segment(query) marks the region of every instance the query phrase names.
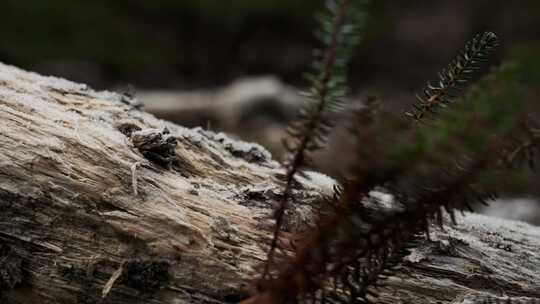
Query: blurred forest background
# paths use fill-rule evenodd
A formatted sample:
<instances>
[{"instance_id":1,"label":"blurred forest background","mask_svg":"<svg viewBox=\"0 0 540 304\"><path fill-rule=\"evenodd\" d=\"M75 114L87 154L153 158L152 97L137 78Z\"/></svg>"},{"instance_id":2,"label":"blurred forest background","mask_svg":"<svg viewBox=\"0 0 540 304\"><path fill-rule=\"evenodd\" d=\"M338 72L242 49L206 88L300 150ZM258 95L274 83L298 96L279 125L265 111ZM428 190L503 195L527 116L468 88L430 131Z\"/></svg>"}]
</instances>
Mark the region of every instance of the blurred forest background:
<instances>
[{"instance_id":1,"label":"blurred forest background","mask_svg":"<svg viewBox=\"0 0 540 304\"><path fill-rule=\"evenodd\" d=\"M40 72L58 75L86 83L100 89L127 82L142 88L161 88L188 89L223 85L238 77L247 75L276 74L287 83L302 84L302 73L306 71L311 61L311 50L318 45L312 34L316 26L314 15L321 10L323 1L305 0L152 0L96 0L92 1L72 0L1 0L0 7L2 12L0 58L4 61ZM502 56L506 57L513 47L523 44L538 43L540 38L540 2L535 0L506 1L502 0L438 0L430 1L381 0L373 2L367 36L351 67L352 87L357 90L367 86L388 87L392 90L409 90L419 87L448 61L474 33L489 29L499 34L503 43Z\"/></svg>"},{"instance_id":2,"label":"blurred forest background","mask_svg":"<svg viewBox=\"0 0 540 304\"><path fill-rule=\"evenodd\" d=\"M151 113L189 127L201 126L263 144L279 158L283 128L295 115L300 98L295 92L306 85L302 75L309 70L313 50L319 45L312 32L317 26L315 14L323 9L324 1L305 0L102 0L1 0L0 61L44 74L57 76L88 84L96 89L120 90L130 83L137 88L138 98ZM435 0L429 1L379 0L373 1L365 37L350 67L350 89L353 102L371 95L377 96L390 108L401 111L414 102L414 93L438 74L475 33L487 30L496 32L500 36L502 45L492 63L496 65L520 55L533 53L540 60L540 0L507 1L503 0ZM331 174L340 172L333 159L345 157L338 135L328 152L320 157L319 169ZM530 220L538 222L539 216L533 214Z\"/></svg>"}]
</instances>

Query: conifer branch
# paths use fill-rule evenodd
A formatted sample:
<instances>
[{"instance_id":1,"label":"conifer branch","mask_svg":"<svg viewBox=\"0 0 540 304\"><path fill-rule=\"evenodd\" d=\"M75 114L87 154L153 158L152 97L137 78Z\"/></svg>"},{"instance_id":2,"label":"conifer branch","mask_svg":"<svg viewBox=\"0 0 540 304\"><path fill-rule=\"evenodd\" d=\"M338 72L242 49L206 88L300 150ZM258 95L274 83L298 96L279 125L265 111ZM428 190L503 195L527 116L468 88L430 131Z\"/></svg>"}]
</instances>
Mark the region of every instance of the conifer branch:
<instances>
[{"instance_id":1,"label":"conifer branch","mask_svg":"<svg viewBox=\"0 0 540 304\"><path fill-rule=\"evenodd\" d=\"M451 169L436 169L441 164L435 163L435 173L443 171L447 176L438 183L421 187L417 194L401 193L400 189L390 187L394 182L408 177L410 168L432 162L431 154L440 151L435 147L417 151L412 155L405 151L409 161L405 162L388 159L372 163L373 157L388 158L400 154L390 153L370 153L359 149L359 161L368 161L367 165L354 166L355 170L352 179L337 191L338 201L333 212L317 220L316 226L298 247L296 254L280 272L276 279L265 282L264 292L260 294L261 298L272 299L265 303L281 303L298 300L316 303L368 303L377 296L376 288L387 275L392 275L411 243L422 232L429 236L429 227L433 222L442 227L445 210L455 222L454 212L470 208L475 201L486 202L494 198L497 187L484 181L485 174L506 170L509 166L505 160L515 161L523 156L530 156L529 150L540 148L539 130L531 124L517 125L521 116L507 118L506 108L492 107L483 104L484 112L469 116L465 108L445 118L438 127L446 134L446 124L456 123L455 117L460 117L460 127L452 130L452 136L467 142L462 149L468 154L456 161ZM389 186L390 193L394 194L402 205L386 211L368 209L364 204L369 197L369 192L378 186ZM372 128L368 125L357 126L361 143L369 146L383 144L372 140L376 128ZM515 69L502 69L498 77L488 77L484 83L495 84L514 74ZM479 122L495 135L482 132L472 134L466 125L473 126ZM495 92L482 101L493 105L508 95ZM437 138L438 132L432 128L414 128L412 133L429 131L425 136ZM439 143L439 148L445 148L447 139ZM521 135L520 141L510 140L517 135ZM475 93L468 97L474 100L479 96ZM371 158L364 158L370 154L377 154ZM488 140L477 140L486 135Z\"/></svg>"},{"instance_id":2,"label":"conifer branch","mask_svg":"<svg viewBox=\"0 0 540 304\"><path fill-rule=\"evenodd\" d=\"M284 142L285 147L292 157L286 164L285 184L282 196L279 200L277 208L274 213L275 225L262 276L262 281L267 278L274 260L286 212L293 189L294 179L299 170L309 162L308 153L323 148L333 123L327 115L341 108L345 91L345 71L352 50L358 42L358 33L359 25L356 20L351 5L352 0L341 0L335 8L329 7L333 18L330 24L327 19L322 19L323 34L321 38L327 45L322 62L316 62L314 67L320 67L319 76L308 76L312 83L312 90L308 98L310 102L301 111L301 120L288 128L288 132L292 139Z\"/></svg>"},{"instance_id":3,"label":"conifer branch","mask_svg":"<svg viewBox=\"0 0 540 304\"><path fill-rule=\"evenodd\" d=\"M423 91L423 97L417 95L418 102L413 105L413 110L405 113L415 121L419 122L428 114L435 114L438 108L443 107L452 102L470 81L476 71L478 71L480 63L486 61L491 52L498 46L498 36L492 32L484 32L476 36L473 40L466 44L465 48L439 75L439 79L437 84L428 83L426 87Z\"/></svg>"}]
</instances>

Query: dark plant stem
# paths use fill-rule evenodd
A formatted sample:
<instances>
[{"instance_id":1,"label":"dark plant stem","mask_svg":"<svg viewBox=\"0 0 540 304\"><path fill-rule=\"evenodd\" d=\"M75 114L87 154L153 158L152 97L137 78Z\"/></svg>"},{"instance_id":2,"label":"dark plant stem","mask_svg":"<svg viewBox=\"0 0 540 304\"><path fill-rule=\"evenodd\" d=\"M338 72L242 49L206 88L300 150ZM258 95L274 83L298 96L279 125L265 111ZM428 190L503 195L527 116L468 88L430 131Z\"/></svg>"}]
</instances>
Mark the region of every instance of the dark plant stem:
<instances>
[{"instance_id":1,"label":"dark plant stem","mask_svg":"<svg viewBox=\"0 0 540 304\"><path fill-rule=\"evenodd\" d=\"M326 107L329 84L333 76L334 67L336 63L337 51L339 43L339 36L341 29L345 22L350 5L352 0L343 0L340 5L339 11L335 17L330 45L326 51L324 67L319 88L317 88L318 96L318 101L316 111L312 116L302 136L299 144L295 150L292 162L287 165L286 183L283 194L280 199L279 203L274 215L276 222L262 277L263 281L268 277L270 268L273 262L284 220L285 212L288 208L288 201L291 199L295 175L306 162L306 154L309 144L313 139L315 130L321 123L323 113Z\"/></svg>"}]
</instances>

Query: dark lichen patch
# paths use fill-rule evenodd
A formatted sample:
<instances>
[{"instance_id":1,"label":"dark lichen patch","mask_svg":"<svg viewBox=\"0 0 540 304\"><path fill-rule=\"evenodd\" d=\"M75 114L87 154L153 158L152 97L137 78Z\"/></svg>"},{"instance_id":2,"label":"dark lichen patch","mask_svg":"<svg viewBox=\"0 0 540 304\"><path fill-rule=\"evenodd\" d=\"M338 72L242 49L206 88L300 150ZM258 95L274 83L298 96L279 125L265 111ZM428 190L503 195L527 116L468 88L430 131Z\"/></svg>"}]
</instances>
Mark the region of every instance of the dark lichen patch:
<instances>
[{"instance_id":1,"label":"dark lichen patch","mask_svg":"<svg viewBox=\"0 0 540 304\"><path fill-rule=\"evenodd\" d=\"M0 295L3 290L7 290L12 289L22 283L24 279L23 260L11 247L5 244L0 244Z\"/></svg>"},{"instance_id":2,"label":"dark lichen patch","mask_svg":"<svg viewBox=\"0 0 540 304\"><path fill-rule=\"evenodd\" d=\"M459 257L464 255L460 252L468 250L469 244L463 240L454 238L449 236L448 239L444 240L434 241L430 242L431 248L431 252L432 254L440 256Z\"/></svg>"},{"instance_id":3,"label":"dark lichen patch","mask_svg":"<svg viewBox=\"0 0 540 304\"><path fill-rule=\"evenodd\" d=\"M271 154L267 151L261 146L257 144L238 141L233 140L228 137L223 133L217 134L211 134L210 139L222 144L225 149L226 150L231 153L232 156L243 159L248 162L257 163L268 163L271 159Z\"/></svg>"},{"instance_id":4,"label":"dark lichen patch","mask_svg":"<svg viewBox=\"0 0 540 304\"><path fill-rule=\"evenodd\" d=\"M228 290L226 291L225 291L223 296L220 299L225 303L238 303L248 298L250 293L238 290Z\"/></svg>"},{"instance_id":5,"label":"dark lichen patch","mask_svg":"<svg viewBox=\"0 0 540 304\"><path fill-rule=\"evenodd\" d=\"M95 268L89 265L58 264L58 273L62 278L63 280L72 284L78 288L76 295L76 303L81 304L99 304L103 303L101 296L102 285L95 285L94 278L97 277L103 277L102 273L98 273Z\"/></svg>"},{"instance_id":6,"label":"dark lichen patch","mask_svg":"<svg viewBox=\"0 0 540 304\"><path fill-rule=\"evenodd\" d=\"M250 149L248 150L234 148L236 147L232 145L226 145L226 150L230 152L234 157L236 157L244 159L249 162L259 163L260 162L264 162L268 159L267 158L261 151L261 150L255 147L248 148Z\"/></svg>"},{"instance_id":7,"label":"dark lichen patch","mask_svg":"<svg viewBox=\"0 0 540 304\"><path fill-rule=\"evenodd\" d=\"M117 130L118 130L123 134L129 138L134 132L142 130L141 129L138 125L131 121L127 121L123 120L123 121L118 122L115 126Z\"/></svg>"},{"instance_id":8,"label":"dark lichen patch","mask_svg":"<svg viewBox=\"0 0 540 304\"><path fill-rule=\"evenodd\" d=\"M83 283L85 283L88 279L88 277L86 269L69 264L65 264L67 265L58 265L58 270L61 276L67 280L74 282Z\"/></svg>"},{"instance_id":9,"label":"dark lichen patch","mask_svg":"<svg viewBox=\"0 0 540 304\"><path fill-rule=\"evenodd\" d=\"M170 279L170 272L169 274L170 263L163 261L145 260L147 261L132 261L126 262L122 276L122 280L127 286L144 291L152 291L160 289L166 286Z\"/></svg>"},{"instance_id":10,"label":"dark lichen patch","mask_svg":"<svg viewBox=\"0 0 540 304\"><path fill-rule=\"evenodd\" d=\"M260 188L246 187L236 197L240 205L250 207L270 208L281 196L279 189L268 187Z\"/></svg>"},{"instance_id":11,"label":"dark lichen patch","mask_svg":"<svg viewBox=\"0 0 540 304\"><path fill-rule=\"evenodd\" d=\"M175 151L177 144L177 139L171 135L169 130L166 128L161 129L152 129L137 131L133 132L130 137L131 141L135 147L142 153L144 157L150 161L166 168L171 169L174 162L178 159Z\"/></svg>"},{"instance_id":12,"label":"dark lichen patch","mask_svg":"<svg viewBox=\"0 0 540 304\"><path fill-rule=\"evenodd\" d=\"M77 294L77 302L75 303L82 304L99 304L103 303L103 299L99 296L99 290L89 290L91 291L86 291L82 293Z\"/></svg>"}]
</instances>

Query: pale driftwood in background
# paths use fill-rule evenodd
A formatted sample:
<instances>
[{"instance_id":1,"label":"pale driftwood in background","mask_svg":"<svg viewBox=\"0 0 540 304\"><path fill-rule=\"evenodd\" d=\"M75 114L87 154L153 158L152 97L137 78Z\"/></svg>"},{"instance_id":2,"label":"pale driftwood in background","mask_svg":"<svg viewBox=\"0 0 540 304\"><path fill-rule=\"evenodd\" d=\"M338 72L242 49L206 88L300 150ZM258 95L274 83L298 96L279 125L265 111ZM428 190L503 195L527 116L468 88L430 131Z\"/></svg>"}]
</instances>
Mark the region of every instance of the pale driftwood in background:
<instances>
[{"instance_id":1,"label":"pale driftwood in background","mask_svg":"<svg viewBox=\"0 0 540 304\"><path fill-rule=\"evenodd\" d=\"M233 141L222 135L198 129L191 130L162 121L134 108L128 97L106 92L95 92L82 85L55 78L45 77L0 64L0 303L156 303L234 303L243 297L265 253L261 247L268 238L272 203L279 191L279 166L264 149L256 145ZM478 293L524 297L540 297L540 230L526 224L473 215L459 218L461 225L434 232L433 241L423 243L404 261L403 276L389 279L389 286L381 291L381 303L458 303ZM331 194L333 180L312 172L311 179L301 181L302 188L294 194L303 202L294 209L287 226L291 229L309 220L309 205L316 203L321 194Z\"/></svg>"}]
</instances>

